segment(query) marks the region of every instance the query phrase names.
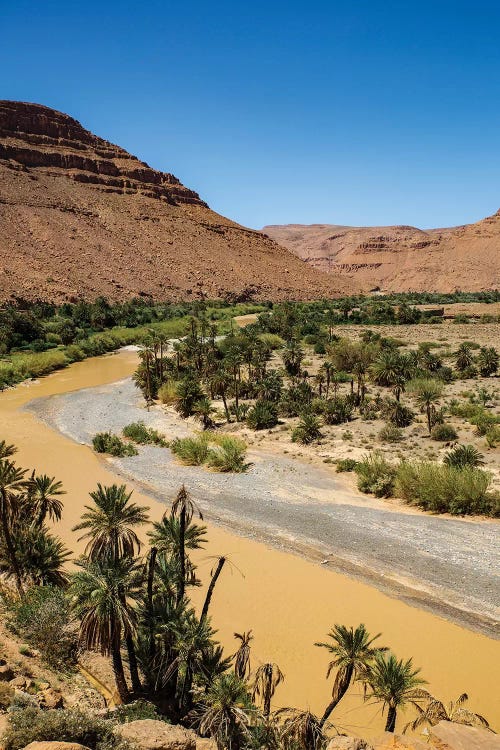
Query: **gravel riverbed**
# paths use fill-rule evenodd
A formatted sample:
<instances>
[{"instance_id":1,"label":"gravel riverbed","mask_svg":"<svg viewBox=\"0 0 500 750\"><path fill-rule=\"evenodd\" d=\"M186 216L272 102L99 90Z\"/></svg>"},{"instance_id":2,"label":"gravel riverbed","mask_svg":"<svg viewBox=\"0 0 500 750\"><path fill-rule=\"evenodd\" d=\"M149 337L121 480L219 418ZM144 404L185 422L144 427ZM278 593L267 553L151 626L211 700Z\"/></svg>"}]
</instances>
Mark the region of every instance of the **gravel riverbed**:
<instances>
[{"instance_id":1,"label":"gravel riverbed","mask_svg":"<svg viewBox=\"0 0 500 750\"><path fill-rule=\"evenodd\" d=\"M493 521L476 521L439 517L394 507L351 490L333 472L286 457L255 450L247 453L251 466L245 474L221 474L199 467L188 467L178 464L167 448L143 446L136 457L106 459L116 473L167 504L183 482L205 513L207 521L223 524L236 532L322 562L336 570L361 578L394 595L494 637L499 635L500 587L500 523ZM125 425L140 420L164 433L168 440L191 434L196 426L179 419L172 411L155 409L147 412L131 378L120 382L33 401L26 408L56 429L79 443L90 444L94 433L106 430L119 433Z\"/></svg>"}]
</instances>

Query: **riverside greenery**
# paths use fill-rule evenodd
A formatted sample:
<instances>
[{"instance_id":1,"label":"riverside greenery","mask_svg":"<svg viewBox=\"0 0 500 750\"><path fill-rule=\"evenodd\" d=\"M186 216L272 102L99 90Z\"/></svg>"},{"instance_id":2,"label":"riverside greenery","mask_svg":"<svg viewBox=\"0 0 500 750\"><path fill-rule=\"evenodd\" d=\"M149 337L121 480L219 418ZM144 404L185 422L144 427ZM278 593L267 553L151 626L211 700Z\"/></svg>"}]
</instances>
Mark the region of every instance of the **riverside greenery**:
<instances>
[{"instance_id":1,"label":"riverside greenery","mask_svg":"<svg viewBox=\"0 0 500 750\"><path fill-rule=\"evenodd\" d=\"M191 589L202 586L192 554L206 545L206 530L200 510L183 485L159 521L151 523L146 507L138 506L125 485L98 486L74 530L85 544L85 553L74 561L76 569L68 575L64 566L69 554L59 540L47 532L47 520L60 520L62 485L53 478L44 480L14 463L15 446L0 444L0 497L10 505L0 530L0 570L7 584L2 597L9 602L9 618L13 627L33 645L42 645L44 657L62 669L73 667L74 648L96 650L109 657L120 697L125 705L119 712L99 717L78 708L42 712L30 699L20 700L9 690L1 698L11 711L11 723L3 742L8 750L20 750L32 741L61 741L82 743L93 750L119 750L123 747L112 725L137 718L161 718L191 726L214 740L219 750L264 747L282 750L324 750L336 709L353 683L363 684L365 696L379 703L386 715L385 730L394 732L400 709L417 704L433 723L432 707L437 699L424 690L425 683L411 659L399 659L380 641L381 635L370 635L362 623L355 627L335 624L319 647L329 652L328 678L335 669L334 688L321 717L300 709L273 709L276 689L285 678L278 665L269 661L253 674L250 669L251 631L237 634L237 650L231 655L224 653L209 618L214 589L223 581L228 559L223 555L216 560L199 607L191 602ZM37 535L53 542L35 551L31 542L35 517ZM468 711L466 724L484 724L484 719ZM59 650L61 634L67 632L68 653ZM140 544L138 530L147 529L147 545Z\"/></svg>"}]
</instances>

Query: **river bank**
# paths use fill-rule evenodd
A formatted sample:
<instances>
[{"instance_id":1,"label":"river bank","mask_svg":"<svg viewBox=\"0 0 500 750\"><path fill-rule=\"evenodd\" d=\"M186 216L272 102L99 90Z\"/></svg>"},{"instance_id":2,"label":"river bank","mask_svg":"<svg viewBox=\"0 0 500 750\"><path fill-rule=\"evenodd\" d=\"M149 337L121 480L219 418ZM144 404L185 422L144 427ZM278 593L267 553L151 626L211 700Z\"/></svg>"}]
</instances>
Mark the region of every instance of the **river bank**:
<instances>
[{"instance_id":1,"label":"river bank","mask_svg":"<svg viewBox=\"0 0 500 750\"><path fill-rule=\"evenodd\" d=\"M331 686L324 678L327 657L312 644L322 638L335 622L355 625L363 620L371 632L383 632L384 642L391 645L399 656L412 656L429 682L431 691L447 700L464 690L470 692L472 708L488 716L493 722L500 713L496 693L496 677L492 668L498 653L498 643L384 594L372 587L296 556L282 552L248 538L237 536L213 524L214 517L208 512L209 546L199 557L200 575L206 582L216 554L227 554L235 566L225 572L214 597L213 618L221 640L230 653L234 648L233 633L254 628L253 666L267 660L278 661L287 678L276 694L277 705L309 706L313 711L320 711L328 699ZM81 549L71 531L97 482L110 483L117 480L117 467L101 460L90 450L47 426L31 413L20 410L31 400L114 382L129 375L135 366L136 354L124 352L117 355L86 361L39 381L0 394L1 436L19 446L18 460L21 465L33 466L61 479L67 491L63 520L57 530L76 555ZM364 705L355 689L345 700L336 722L352 732L379 733L382 721L378 707ZM136 501L149 505L152 519L159 518L166 507L150 494L136 491ZM201 599L204 588L195 594ZM303 478L295 476L295 484Z\"/></svg>"}]
</instances>

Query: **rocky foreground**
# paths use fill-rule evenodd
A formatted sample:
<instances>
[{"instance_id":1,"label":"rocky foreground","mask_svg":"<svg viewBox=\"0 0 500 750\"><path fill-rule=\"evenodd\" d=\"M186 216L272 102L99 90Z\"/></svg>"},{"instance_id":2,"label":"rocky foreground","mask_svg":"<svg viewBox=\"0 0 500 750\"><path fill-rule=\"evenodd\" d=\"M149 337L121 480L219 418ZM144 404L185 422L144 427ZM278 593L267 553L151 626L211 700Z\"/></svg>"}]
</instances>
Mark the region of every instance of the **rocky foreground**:
<instances>
[{"instance_id":1,"label":"rocky foreground","mask_svg":"<svg viewBox=\"0 0 500 750\"><path fill-rule=\"evenodd\" d=\"M211 299L308 299L334 296L357 289L348 279L338 279L311 269L289 251L258 232L246 228L213 212L196 192L184 186L174 175L155 170L123 149L92 134L73 118L42 105L0 100L0 301L16 298L57 302L79 298L93 299L99 294L118 301L140 295L168 302L206 296Z\"/></svg>"}]
</instances>

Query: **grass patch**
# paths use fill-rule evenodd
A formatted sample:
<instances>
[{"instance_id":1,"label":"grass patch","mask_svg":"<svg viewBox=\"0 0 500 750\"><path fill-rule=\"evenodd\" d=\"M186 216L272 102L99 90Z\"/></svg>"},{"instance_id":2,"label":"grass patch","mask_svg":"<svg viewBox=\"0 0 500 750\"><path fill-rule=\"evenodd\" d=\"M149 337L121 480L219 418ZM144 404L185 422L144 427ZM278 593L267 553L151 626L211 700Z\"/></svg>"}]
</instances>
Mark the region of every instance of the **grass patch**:
<instances>
[{"instance_id":1,"label":"grass patch","mask_svg":"<svg viewBox=\"0 0 500 750\"><path fill-rule=\"evenodd\" d=\"M242 440L226 435L218 436L208 432L205 432L196 437L180 438L173 441L169 447L184 465L206 465L221 472L243 473L249 465L245 460L247 446Z\"/></svg>"},{"instance_id":2,"label":"grass patch","mask_svg":"<svg viewBox=\"0 0 500 750\"><path fill-rule=\"evenodd\" d=\"M117 457L121 457L138 455L138 451L131 443L127 443L121 440L119 436L115 435L110 432L102 432L96 434L92 440L94 450L98 453L105 453Z\"/></svg>"},{"instance_id":3,"label":"grass patch","mask_svg":"<svg viewBox=\"0 0 500 750\"><path fill-rule=\"evenodd\" d=\"M165 447L167 443L164 436L153 428L147 428L143 421L139 421L125 426L122 431L123 436L136 443L142 445L151 444Z\"/></svg>"}]
</instances>

